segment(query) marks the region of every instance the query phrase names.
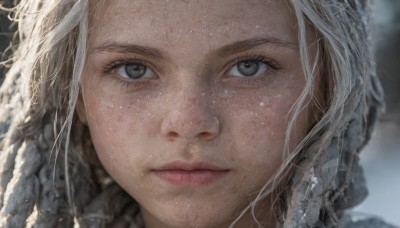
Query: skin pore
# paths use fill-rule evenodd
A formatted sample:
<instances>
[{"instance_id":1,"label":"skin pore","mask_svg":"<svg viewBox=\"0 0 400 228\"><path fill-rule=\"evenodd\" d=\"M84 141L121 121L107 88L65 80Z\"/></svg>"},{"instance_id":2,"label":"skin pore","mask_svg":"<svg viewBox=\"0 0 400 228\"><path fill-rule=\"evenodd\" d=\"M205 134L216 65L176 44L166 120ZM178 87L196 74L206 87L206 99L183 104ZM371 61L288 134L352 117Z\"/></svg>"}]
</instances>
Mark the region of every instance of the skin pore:
<instances>
[{"instance_id":1,"label":"skin pore","mask_svg":"<svg viewBox=\"0 0 400 228\"><path fill-rule=\"evenodd\" d=\"M298 51L296 22L286 2L273 0L214 0L192 1L145 0L116 0L111 4L104 3L95 8L91 15L91 26L88 55L81 83L82 95L78 103L77 112L81 121L88 125L97 154L103 166L115 181L139 203L146 227L228 227L255 197L260 189L271 177L281 164L287 122L289 110L302 91L305 81ZM304 136L309 124L307 111L301 113L290 145L296 145ZM257 213L266 227L275 227L274 219L269 210L271 202L267 199L259 204ZM254 219L247 213L234 227L251 227Z\"/></svg>"}]
</instances>

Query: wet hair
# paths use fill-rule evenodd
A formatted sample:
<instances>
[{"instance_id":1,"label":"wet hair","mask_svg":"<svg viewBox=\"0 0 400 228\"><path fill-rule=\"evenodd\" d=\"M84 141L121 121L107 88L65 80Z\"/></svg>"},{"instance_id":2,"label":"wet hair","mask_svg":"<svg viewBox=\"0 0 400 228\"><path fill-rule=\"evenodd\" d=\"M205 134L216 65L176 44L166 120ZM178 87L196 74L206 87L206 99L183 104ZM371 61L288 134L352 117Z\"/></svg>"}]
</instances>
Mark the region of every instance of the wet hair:
<instances>
[{"instance_id":1,"label":"wet hair","mask_svg":"<svg viewBox=\"0 0 400 228\"><path fill-rule=\"evenodd\" d=\"M71 227L75 224L91 226L120 225L135 224L138 228L142 224L137 203L110 179L97 160L87 127L80 123L75 114L75 108L80 91L80 79L85 62L89 29L89 15L93 8L105 3L101 1L95 4L86 0L53 1L35 0L22 0L13 11L13 16L18 23L20 43L14 57L14 62L0 90L0 227L10 227L32 225L47 227ZM366 195L364 180L358 162L358 153L368 140L374 122L382 101L382 95L369 48L368 33L368 0L288 0L288 6L298 21L299 48L306 82L303 92L291 109L285 141L284 162L271 180L265 185L256 198L242 213L252 210L261 199L272 196L277 198L276 208L278 220L284 227L338 226L344 210L362 201ZM318 114L318 119L301 143L294 149L289 147L290 136L298 115L306 105L312 106ZM314 94L314 82L319 76L324 96L324 102L319 101ZM316 48L316 56L310 55L310 48ZM310 43L310 32L316 42ZM278 186L283 182L287 185L284 189Z\"/></svg>"}]
</instances>

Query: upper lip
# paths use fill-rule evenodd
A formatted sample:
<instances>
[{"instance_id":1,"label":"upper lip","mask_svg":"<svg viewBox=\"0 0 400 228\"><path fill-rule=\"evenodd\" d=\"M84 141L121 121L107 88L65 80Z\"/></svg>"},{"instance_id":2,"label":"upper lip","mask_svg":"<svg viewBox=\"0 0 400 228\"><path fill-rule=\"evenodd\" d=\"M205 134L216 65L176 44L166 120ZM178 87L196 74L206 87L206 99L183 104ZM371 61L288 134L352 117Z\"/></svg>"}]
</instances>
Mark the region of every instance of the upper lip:
<instances>
[{"instance_id":1,"label":"upper lip","mask_svg":"<svg viewBox=\"0 0 400 228\"><path fill-rule=\"evenodd\" d=\"M229 169L224 168L209 162L201 161L172 161L174 162L167 163L160 166L153 170L158 171L179 170L184 170L189 171L196 170L200 170L221 171L228 171Z\"/></svg>"}]
</instances>

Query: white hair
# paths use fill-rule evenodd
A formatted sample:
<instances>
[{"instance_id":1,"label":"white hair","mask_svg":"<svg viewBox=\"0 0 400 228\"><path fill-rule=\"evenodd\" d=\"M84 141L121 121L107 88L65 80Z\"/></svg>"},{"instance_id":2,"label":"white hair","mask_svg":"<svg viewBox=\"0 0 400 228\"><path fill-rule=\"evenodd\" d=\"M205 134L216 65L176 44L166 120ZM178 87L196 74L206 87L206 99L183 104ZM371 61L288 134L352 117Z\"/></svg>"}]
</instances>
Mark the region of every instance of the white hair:
<instances>
[{"instance_id":1,"label":"white hair","mask_svg":"<svg viewBox=\"0 0 400 228\"><path fill-rule=\"evenodd\" d=\"M109 224L123 213L122 209L111 212L104 208L110 206L105 204L97 208L87 205L96 200L109 202L111 196L120 195L119 199L127 201L126 193L116 187L99 189L91 185L86 188L87 192L77 190L75 186L87 179L93 178L94 174L72 176L72 173L86 172L93 173L102 168L93 168L81 148L85 143L83 126L75 116L75 107L79 95L80 79L85 63L88 35L89 12L92 7L87 0L23 0L15 9L21 43L18 47L17 58L0 90L1 105L0 114L0 130L7 133L5 139L0 145L0 171L8 175L0 175L0 225L25 224L26 218L32 224L54 224L62 218L69 224L76 218L79 224L100 220L99 224ZM295 202L297 179L308 183L303 172L296 169L295 165L304 164L303 169L313 170L334 141L338 147L336 151L340 155L343 136L355 112L366 120L371 96L377 100L381 100L379 85L371 75L375 71L368 45L365 16L362 5L365 1L351 0L290 0L289 5L298 22L299 46L306 83L303 91L291 110L285 141L284 162L274 176L262 189L254 201L243 211L242 215L255 207L258 202L273 193L278 185L291 173L296 175L288 181L290 187L278 193L286 199L285 203ZM18 182L12 172L14 165L5 161L14 160L20 152L14 151L23 144L25 149L32 151L36 141L44 141L47 146L42 146L47 152L40 155L44 161L36 167L36 174L43 166L51 164L57 174L53 176L52 184L59 183L58 198L65 187L65 196L70 204L67 212L57 214L65 205L47 206L56 212L50 214L55 217L46 222L32 215L38 210L39 201L31 197L29 206L19 215L9 216L16 211L6 206L18 196L12 193L17 189L22 189L26 183ZM299 113L308 105L317 109L319 119L299 145L292 150L288 145ZM314 81L320 78L325 97L325 106L314 96ZM308 215L307 224L317 224L321 208L328 208L321 202L312 212L317 215ZM292 206L280 205L282 211L278 216L282 219L290 220ZM311 43L307 35L311 32L315 37L315 42ZM318 51L315 57L310 54L311 45ZM336 180L332 178L326 178L326 184ZM33 175L27 174L27 178L37 178L37 174ZM18 115L13 117L17 108L21 108ZM56 157L50 154L55 149ZM53 162L57 158L63 163ZM378 91L372 96L370 91Z\"/></svg>"}]
</instances>

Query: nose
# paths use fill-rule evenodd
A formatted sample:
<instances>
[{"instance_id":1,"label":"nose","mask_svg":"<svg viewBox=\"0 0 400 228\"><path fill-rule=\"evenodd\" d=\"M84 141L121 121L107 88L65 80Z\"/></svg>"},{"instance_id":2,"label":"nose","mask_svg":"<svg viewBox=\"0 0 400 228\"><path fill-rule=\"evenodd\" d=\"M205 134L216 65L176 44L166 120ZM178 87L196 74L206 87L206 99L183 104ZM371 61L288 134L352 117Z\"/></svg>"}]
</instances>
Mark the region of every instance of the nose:
<instances>
[{"instance_id":1,"label":"nose","mask_svg":"<svg viewBox=\"0 0 400 228\"><path fill-rule=\"evenodd\" d=\"M207 141L214 139L219 134L220 128L220 123L215 114L215 110L208 104L209 96L206 96L205 93L197 93L193 91L186 91L178 94L174 98L170 99L170 103L167 114L162 121L161 128L161 133L167 140L172 141L180 139L184 139L190 141L202 140Z\"/></svg>"}]
</instances>

